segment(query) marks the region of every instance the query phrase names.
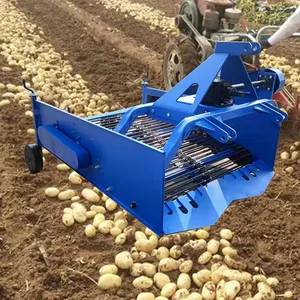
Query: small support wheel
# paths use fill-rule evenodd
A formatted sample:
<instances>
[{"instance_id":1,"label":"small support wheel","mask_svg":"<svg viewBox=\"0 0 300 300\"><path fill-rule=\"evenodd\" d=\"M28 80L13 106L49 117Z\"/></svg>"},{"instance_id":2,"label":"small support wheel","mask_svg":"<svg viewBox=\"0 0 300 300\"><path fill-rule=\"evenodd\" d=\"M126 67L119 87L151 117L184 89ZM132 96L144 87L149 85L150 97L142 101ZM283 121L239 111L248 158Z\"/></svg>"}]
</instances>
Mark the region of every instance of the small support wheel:
<instances>
[{"instance_id":1,"label":"small support wheel","mask_svg":"<svg viewBox=\"0 0 300 300\"><path fill-rule=\"evenodd\" d=\"M39 145L35 144L29 144L25 146L24 152L25 162L30 172L34 174L37 173L39 173L43 168L43 160L42 149Z\"/></svg>"}]
</instances>

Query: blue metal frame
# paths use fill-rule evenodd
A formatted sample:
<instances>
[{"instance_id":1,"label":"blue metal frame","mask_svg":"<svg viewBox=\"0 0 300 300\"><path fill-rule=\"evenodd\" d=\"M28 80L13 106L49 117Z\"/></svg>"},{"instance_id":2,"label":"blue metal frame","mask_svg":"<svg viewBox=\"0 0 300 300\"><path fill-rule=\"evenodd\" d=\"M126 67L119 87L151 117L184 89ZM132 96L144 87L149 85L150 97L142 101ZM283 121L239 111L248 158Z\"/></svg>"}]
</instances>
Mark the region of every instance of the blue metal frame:
<instances>
[{"instance_id":1,"label":"blue metal frame","mask_svg":"<svg viewBox=\"0 0 300 300\"><path fill-rule=\"evenodd\" d=\"M119 111L83 119L37 100L36 94L31 94L37 143L45 148L110 197L131 214L159 235L177 232L214 224L232 201L262 194L272 178L275 157L281 123L288 118L286 114L279 110L272 100L272 95L283 87L284 78L281 72L276 70L264 70L248 74L239 55L256 54L261 50L258 43L231 43L219 42L215 49L215 53L168 92L148 87L148 82L142 84L142 105ZM249 150L253 157L253 162L244 167L172 201L164 202L165 171L190 132L197 129L202 130L221 143L233 142ZM125 135L131 127L136 118L144 115L176 126L162 151ZM243 82L246 98L236 97L232 106L221 108L203 104L210 86L219 74L221 79L228 80L233 84ZM92 121L122 114L122 118L114 130L110 130ZM259 89L252 85L252 81L258 80L262 76L268 76L273 84L266 89ZM194 101L190 103L181 102L182 96L193 95Z\"/></svg>"}]
</instances>

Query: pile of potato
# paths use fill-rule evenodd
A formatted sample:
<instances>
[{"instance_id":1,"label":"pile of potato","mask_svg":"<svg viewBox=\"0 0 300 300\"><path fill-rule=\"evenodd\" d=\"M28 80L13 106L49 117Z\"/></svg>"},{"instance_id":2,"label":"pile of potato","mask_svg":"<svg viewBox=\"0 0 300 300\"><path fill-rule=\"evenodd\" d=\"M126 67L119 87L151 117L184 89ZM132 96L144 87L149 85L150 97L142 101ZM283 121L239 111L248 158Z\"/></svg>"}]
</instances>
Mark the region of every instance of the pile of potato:
<instances>
[{"instance_id":1,"label":"pile of potato","mask_svg":"<svg viewBox=\"0 0 300 300\"><path fill-rule=\"evenodd\" d=\"M294 169L295 170L293 165L294 165L299 162L300 147L300 143L299 141L295 141L290 147L289 151L285 151L280 154L280 158L283 160L287 161L292 164L292 165L287 167L285 170L286 173L290 175L291 175L294 173Z\"/></svg>"},{"instance_id":2,"label":"pile of potato","mask_svg":"<svg viewBox=\"0 0 300 300\"><path fill-rule=\"evenodd\" d=\"M159 238L147 228L143 231L134 231L134 247L129 251L123 251L115 256L114 264L105 265L100 268L100 276L98 284L101 289L107 290L122 287L122 276L118 275L120 270L125 270L132 276L132 286L141 291L136 300L177 300L181 299L194 300L245 300L274 300L276 296L274 289L279 285L278 279L259 274L253 275L246 271L247 265L239 256L236 249L231 246L231 240L234 234L228 229L221 229L219 238L210 238L210 227ZM286 298L293 297L293 293L289 291L282 295ZM145 262L148 258L152 263ZM174 272L177 276L174 281Z\"/></svg>"},{"instance_id":3,"label":"pile of potato","mask_svg":"<svg viewBox=\"0 0 300 300\"><path fill-rule=\"evenodd\" d=\"M130 16L136 20L144 22L150 25L150 29L153 30L157 29L162 30L162 33L167 35L171 34L177 35L178 31L175 25L174 18L166 17L164 12L160 11L141 3L132 2L128 0L101 0L97 3L100 3L104 5L106 9L112 9L122 13L127 17Z\"/></svg>"},{"instance_id":4,"label":"pile of potato","mask_svg":"<svg viewBox=\"0 0 300 300\"><path fill-rule=\"evenodd\" d=\"M7 2L7 6L0 12L2 13L0 23L2 29L0 33L0 38L2 42L0 46L1 53L7 60L8 66L1 67L3 72L11 72L13 66L18 66L22 68L22 78L28 80L29 84L35 91L40 99L46 102L62 109L70 108L73 113L81 117L92 116L119 109L118 105L113 103L112 99L103 93L92 94L86 85L86 81L78 74L72 75L73 68L67 59L68 53L62 55L56 52L51 44L45 42L42 30L27 20L26 16L19 11L12 5ZM4 85L0 83L0 89L4 91L0 104L1 107L7 105L12 101L16 101L29 110L25 113L29 117L33 117L30 110L31 106L28 92L21 85L17 86L10 84Z\"/></svg>"}]
</instances>

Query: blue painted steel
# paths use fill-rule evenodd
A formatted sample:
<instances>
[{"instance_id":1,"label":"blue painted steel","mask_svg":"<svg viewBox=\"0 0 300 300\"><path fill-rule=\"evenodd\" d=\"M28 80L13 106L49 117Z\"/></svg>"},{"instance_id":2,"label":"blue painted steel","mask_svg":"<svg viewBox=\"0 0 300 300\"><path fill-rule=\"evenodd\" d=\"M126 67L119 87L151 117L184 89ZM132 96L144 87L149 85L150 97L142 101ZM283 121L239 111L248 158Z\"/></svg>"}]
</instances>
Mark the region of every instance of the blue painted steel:
<instances>
[{"instance_id":1,"label":"blue painted steel","mask_svg":"<svg viewBox=\"0 0 300 300\"><path fill-rule=\"evenodd\" d=\"M217 43L215 53L195 70L168 92L149 88L147 82L142 83L142 105L131 108L83 119L39 101L31 94L37 138L37 143L47 149L115 201L131 214L159 235L188 230L214 224L232 201L263 194L273 175L273 169L281 123L287 119L287 115L278 109L275 103L271 100L273 94L283 88L284 80L282 73L276 70L263 70L247 74L239 55L256 53L261 50L258 43L230 43ZM233 153L232 142L250 151L252 158L252 162L243 167L194 190L174 200L165 202L165 175L169 181L177 174L165 172L191 131L200 129L215 140L227 146L224 152L200 160L200 164L210 164ZM161 150L126 135L137 118L145 115L152 119L175 125L174 129ZM233 105L221 108L203 104L208 90L221 70L221 79L228 80L233 84L243 83L245 88L240 89L246 93L244 98L235 97ZM251 82L260 80L261 76L268 76L272 83L267 89L254 87ZM110 130L101 125L101 121L120 116L121 118L114 130Z\"/></svg>"}]
</instances>

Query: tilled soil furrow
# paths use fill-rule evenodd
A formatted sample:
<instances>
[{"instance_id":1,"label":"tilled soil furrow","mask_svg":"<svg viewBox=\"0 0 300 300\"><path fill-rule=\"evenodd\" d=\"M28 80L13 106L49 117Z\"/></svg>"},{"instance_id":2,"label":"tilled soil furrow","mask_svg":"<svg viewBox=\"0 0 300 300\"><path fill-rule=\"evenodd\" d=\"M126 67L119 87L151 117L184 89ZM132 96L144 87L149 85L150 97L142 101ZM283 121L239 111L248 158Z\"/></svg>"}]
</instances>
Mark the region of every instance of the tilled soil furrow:
<instances>
[{"instance_id":1,"label":"tilled soil furrow","mask_svg":"<svg viewBox=\"0 0 300 300\"><path fill-rule=\"evenodd\" d=\"M165 48L165 45L167 41L167 37L163 36L160 31L156 30L155 31L149 30L149 25L141 21L138 21L127 15L125 16L123 13L112 10L108 10L100 3L96 4L98 1L91 1L91 2L79 0L71 0L70 2L74 3L79 8L83 9L94 16L96 22L102 21L109 26L106 30L108 31L115 32L118 30L123 32L129 37L133 38L137 42L139 46L148 48L160 54L162 54ZM147 49L146 53L147 55L149 51Z\"/></svg>"},{"instance_id":2,"label":"tilled soil furrow","mask_svg":"<svg viewBox=\"0 0 300 300\"><path fill-rule=\"evenodd\" d=\"M121 51L102 37L91 35L90 29L80 21L56 5L60 2L58 1L47 2L49 1L22 0L17 6L34 22L37 23L42 27L46 37L53 46L61 53L68 52L68 58L73 67L75 73L79 73L86 79L92 92L102 91L109 95L113 95L115 100L119 102L124 106L129 106L141 102L141 89L140 84L143 79L146 72L150 70L150 74L154 73L146 63L147 54L143 57L137 54L136 58L140 57L144 60L144 64ZM158 73L161 64L157 58L148 54L148 57L152 59L153 65ZM149 82L153 86L160 86L159 76L152 75ZM130 51L138 51L136 47L132 46ZM116 43L122 44L122 40L115 39ZM66 3L62 1L62 6L66 9ZM130 44L125 42L125 47L130 46ZM109 33L111 37L114 34ZM143 50L140 53L147 52Z\"/></svg>"}]
</instances>

